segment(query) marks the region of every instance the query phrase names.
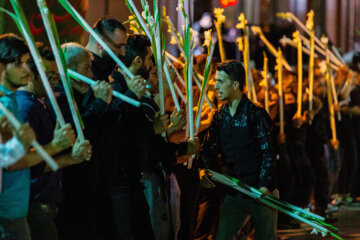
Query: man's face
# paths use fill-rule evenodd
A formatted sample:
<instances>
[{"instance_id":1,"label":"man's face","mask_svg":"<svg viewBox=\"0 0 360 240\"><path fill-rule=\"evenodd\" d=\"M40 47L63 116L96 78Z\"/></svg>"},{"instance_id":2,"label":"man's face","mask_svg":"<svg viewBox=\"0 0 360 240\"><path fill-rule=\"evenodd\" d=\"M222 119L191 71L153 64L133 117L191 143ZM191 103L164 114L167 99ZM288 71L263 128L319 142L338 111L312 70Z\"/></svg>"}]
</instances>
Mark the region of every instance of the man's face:
<instances>
[{"instance_id":1,"label":"man's face","mask_svg":"<svg viewBox=\"0 0 360 240\"><path fill-rule=\"evenodd\" d=\"M9 63L4 66L3 69L6 81L11 85L16 88L27 85L29 81L32 76L32 74L27 63L30 57L29 54L24 54L21 58L19 62L15 63Z\"/></svg>"},{"instance_id":2,"label":"man's face","mask_svg":"<svg viewBox=\"0 0 360 240\"><path fill-rule=\"evenodd\" d=\"M216 91L217 89L218 95L221 101L228 100L232 95L233 97L236 87L233 85L236 83L231 81L229 75L223 71L216 71L215 78L216 82L215 87Z\"/></svg>"},{"instance_id":3,"label":"man's face","mask_svg":"<svg viewBox=\"0 0 360 240\"><path fill-rule=\"evenodd\" d=\"M108 34L106 38L104 39L105 41L113 52L118 56L125 56L125 47L127 40L127 33L119 29L115 29L114 33L111 35L112 34ZM109 58L111 57L105 52L104 51L105 56Z\"/></svg>"},{"instance_id":4,"label":"man's face","mask_svg":"<svg viewBox=\"0 0 360 240\"><path fill-rule=\"evenodd\" d=\"M138 73L138 74L142 76L143 78L148 79L149 75L149 73L152 67L153 67L153 63L152 58L153 54L150 48L151 47L147 47L147 55L145 57L144 61L142 62L142 66L139 68Z\"/></svg>"},{"instance_id":5,"label":"man's face","mask_svg":"<svg viewBox=\"0 0 360 240\"><path fill-rule=\"evenodd\" d=\"M59 78L57 66L55 61L51 60L48 60L43 58L42 60L45 67L45 72L50 84L51 88L53 89L59 82ZM40 78L40 76L38 76L38 77L34 82L34 86L36 89L36 94L39 96L46 96L46 91L42 82Z\"/></svg>"},{"instance_id":6,"label":"man's face","mask_svg":"<svg viewBox=\"0 0 360 240\"><path fill-rule=\"evenodd\" d=\"M93 78L92 67L92 61L90 56L88 57L84 57L80 59L79 58L79 62L75 70L82 75L92 79ZM89 86L88 84L81 81L76 80L72 83L74 83L74 88L76 88L79 92L84 93L88 92Z\"/></svg>"},{"instance_id":7,"label":"man's face","mask_svg":"<svg viewBox=\"0 0 360 240\"><path fill-rule=\"evenodd\" d=\"M149 77L147 82L147 86L148 85L150 86L149 91L151 93L155 95L155 94L158 89L158 82L157 69L154 65L149 72Z\"/></svg>"}]
</instances>

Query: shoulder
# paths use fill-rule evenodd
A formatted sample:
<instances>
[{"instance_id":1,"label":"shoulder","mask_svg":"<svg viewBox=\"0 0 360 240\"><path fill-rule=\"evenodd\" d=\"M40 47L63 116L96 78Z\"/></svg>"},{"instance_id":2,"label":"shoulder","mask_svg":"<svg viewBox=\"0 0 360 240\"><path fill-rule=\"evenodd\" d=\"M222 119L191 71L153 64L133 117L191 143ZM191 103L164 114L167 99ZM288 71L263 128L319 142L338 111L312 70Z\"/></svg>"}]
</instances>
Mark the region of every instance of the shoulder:
<instances>
[{"instance_id":1,"label":"shoulder","mask_svg":"<svg viewBox=\"0 0 360 240\"><path fill-rule=\"evenodd\" d=\"M264 124L270 127L274 124L273 123L269 115L266 110L262 107L255 105L256 104L251 103L251 107L249 107L250 112L250 116L251 118L254 122Z\"/></svg>"},{"instance_id":2,"label":"shoulder","mask_svg":"<svg viewBox=\"0 0 360 240\"><path fill-rule=\"evenodd\" d=\"M12 112L19 110L17 109L17 105L15 101L11 98L8 96L2 96L1 98L0 96L0 101L4 106L5 107Z\"/></svg>"}]
</instances>

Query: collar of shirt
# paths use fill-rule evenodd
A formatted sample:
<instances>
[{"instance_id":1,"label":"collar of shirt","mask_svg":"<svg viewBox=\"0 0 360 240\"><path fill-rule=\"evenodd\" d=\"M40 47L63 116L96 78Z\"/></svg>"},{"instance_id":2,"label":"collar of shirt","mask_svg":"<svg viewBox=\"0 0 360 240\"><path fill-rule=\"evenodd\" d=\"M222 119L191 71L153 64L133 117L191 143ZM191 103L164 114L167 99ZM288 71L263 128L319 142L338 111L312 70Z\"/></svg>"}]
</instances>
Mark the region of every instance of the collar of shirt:
<instances>
[{"instance_id":1,"label":"collar of shirt","mask_svg":"<svg viewBox=\"0 0 360 240\"><path fill-rule=\"evenodd\" d=\"M41 102L35 94L31 92L22 90L18 90L17 92L16 90L16 95L19 96L23 96L32 101L35 101L37 99Z\"/></svg>"},{"instance_id":2,"label":"collar of shirt","mask_svg":"<svg viewBox=\"0 0 360 240\"><path fill-rule=\"evenodd\" d=\"M236 110L235 114L232 116L231 116L229 107L228 103L225 104L224 111L225 114L228 115L232 118L238 117L237 116L241 113L239 112L243 112L245 104L249 101L249 100L245 94L243 94L239 103Z\"/></svg>"}]
</instances>

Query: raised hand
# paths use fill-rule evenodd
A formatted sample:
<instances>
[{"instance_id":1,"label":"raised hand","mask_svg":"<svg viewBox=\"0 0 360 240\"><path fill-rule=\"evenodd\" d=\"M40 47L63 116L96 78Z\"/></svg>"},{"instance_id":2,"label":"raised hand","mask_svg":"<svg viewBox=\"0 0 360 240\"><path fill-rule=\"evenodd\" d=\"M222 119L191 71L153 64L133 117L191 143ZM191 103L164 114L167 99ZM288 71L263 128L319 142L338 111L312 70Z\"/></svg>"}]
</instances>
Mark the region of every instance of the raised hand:
<instances>
[{"instance_id":1,"label":"raised hand","mask_svg":"<svg viewBox=\"0 0 360 240\"><path fill-rule=\"evenodd\" d=\"M85 160L89 161L92 155L92 146L88 140L86 140L82 142L81 143L79 139L77 139L72 149L71 157L73 165L74 164L78 164L84 161Z\"/></svg>"},{"instance_id":2,"label":"raised hand","mask_svg":"<svg viewBox=\"0 0 360 240\"><path fill-rule=\"evenodd\" d=\"M75 140L75 133L70 124L66 124L62 129L59 123L57 121L56 127L54 131L54 137L51 143L54 148L59 152L66 149L70 147L74 144Z\"/></svg>"},{"instance_id":3,"label":"raised hand","mask_svg":"<svg viewBox=\"0 0 360 240\"><path fill-rule=\"evenodd\" d=\"M113 88L112 87L108 82L104 81L97 81L95 85L92 86L95 98L99 98L106 102L108 104L111 102L112 98L112 92Z\"/></svg>"},{"instance_id":4,"label":"raised hand","mask_svg":"<svg viewBox=\"0 0 360 240\"><path fill-rule=\"evenodd\" d=\"M138 97L139 100L145 93L146 91L145 79L140 76L141 75L137 75L130 79L126 77L125 79L127 83L128 88Z\"/></svg>"}]
</instances>

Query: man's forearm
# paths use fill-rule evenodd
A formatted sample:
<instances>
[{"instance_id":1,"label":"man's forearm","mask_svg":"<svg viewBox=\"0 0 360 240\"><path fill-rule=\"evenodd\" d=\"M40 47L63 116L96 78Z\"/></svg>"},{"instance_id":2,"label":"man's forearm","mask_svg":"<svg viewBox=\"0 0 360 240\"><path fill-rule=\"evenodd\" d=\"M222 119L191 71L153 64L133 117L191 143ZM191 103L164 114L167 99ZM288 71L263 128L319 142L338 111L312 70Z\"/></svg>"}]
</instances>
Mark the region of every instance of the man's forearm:
<instances>
[{"instance_id":1,"label":"man's forearm","mask_svg":"<svg viewBox=\"0 0 360 240\"><path fill-rule=\"evenodd\" d=\"M17 162L11 165L7 168L10 171L20 170L32 167L42 162L43 160L39 154L35 151L34 150L30 150L26 155ZM42 146L45 151L51 156L54 156L63 150L65 150L55 146L51 143L50 143L43 146Z\"/></svg>"}]
</instances>

